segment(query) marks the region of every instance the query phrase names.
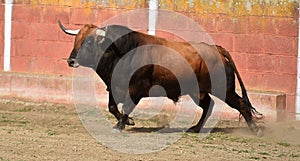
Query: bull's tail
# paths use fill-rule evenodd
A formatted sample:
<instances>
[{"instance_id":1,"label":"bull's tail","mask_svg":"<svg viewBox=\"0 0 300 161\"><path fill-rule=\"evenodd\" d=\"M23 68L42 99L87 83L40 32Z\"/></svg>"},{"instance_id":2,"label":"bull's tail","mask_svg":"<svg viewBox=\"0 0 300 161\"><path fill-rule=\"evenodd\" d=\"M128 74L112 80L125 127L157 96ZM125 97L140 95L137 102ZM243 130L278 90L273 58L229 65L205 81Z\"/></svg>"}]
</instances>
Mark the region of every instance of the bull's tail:
<instances>
[{"instance_id":1,"label":"bull's tail","mask_svg":"<svg viewBox=\"0 0 300 161\"><path fill-rule=\"evenodd\" d=\"M262 119L264 116L254 108L249 100L245 86L238 71L234 62L230 54L226 49L221 46L216 45L217 48L220 54L226 58L227 60L231 65L235 72L241 88L242 93L242 97L247 105L248 105L249 110L251 110L251 112L254 118L258 119Z\"/></svg>"}]
</instances>

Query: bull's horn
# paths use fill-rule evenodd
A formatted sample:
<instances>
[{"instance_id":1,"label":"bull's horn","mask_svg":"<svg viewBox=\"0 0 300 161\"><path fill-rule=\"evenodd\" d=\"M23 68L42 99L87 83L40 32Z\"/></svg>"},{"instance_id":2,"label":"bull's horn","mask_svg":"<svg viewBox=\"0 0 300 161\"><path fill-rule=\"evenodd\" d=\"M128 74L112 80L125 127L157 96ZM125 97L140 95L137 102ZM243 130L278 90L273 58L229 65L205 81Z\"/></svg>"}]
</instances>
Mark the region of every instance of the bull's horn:
<instances>
[{"instance_id":1,"label":"bull's horn","mask_svg":"<svg viewBox=\"0 0 300 161\"><path fill-rule=\"evenodd\" d=\"M59 26L62 30L63 31L67 34L72 35L77 35L79 33L80 29L74 30L70 30L64 27L60 21L59 19L58 22Z\"/></svg>"}]
</instances>

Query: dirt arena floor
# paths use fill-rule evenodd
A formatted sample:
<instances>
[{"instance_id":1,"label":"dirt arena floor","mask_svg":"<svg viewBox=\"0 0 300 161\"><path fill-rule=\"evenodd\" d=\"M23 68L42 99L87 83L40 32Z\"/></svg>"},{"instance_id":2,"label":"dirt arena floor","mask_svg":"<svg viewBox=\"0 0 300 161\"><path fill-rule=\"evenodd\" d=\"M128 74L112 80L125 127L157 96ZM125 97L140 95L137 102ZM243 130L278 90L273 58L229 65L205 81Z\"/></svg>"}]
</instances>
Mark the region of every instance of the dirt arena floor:
<instances>
[{"instance_id":1,"label":"dirt arena floor","mask_svg":"<svg viewBox=\"0 0 300 161\"><path fill-rule=\"evenodd\" d=\"M137 160L135 161L150 160L156 161L165 160L226 160L230 161L235 160L280 160L284 161L293 160L300 160L300 122L293 121L272 123L264 122L264 136L260 138L253 135L246 126L245 123L239 123L238 119L224 120L219 121L216 128L204 139L200 139L198 134L185 133L177 142L160 151L146 154L133 154L123 153L111 149L101 144L88 133L81 123L79 118L73 105L34 102L30 102L18 99L0 99L0 160L110 160ZM158 123L153 119L147 122L135 120L136 124L135 128L142 127L155 127ZM133 127L126 127L128 131Z\"/></svg>"}]
</instances>

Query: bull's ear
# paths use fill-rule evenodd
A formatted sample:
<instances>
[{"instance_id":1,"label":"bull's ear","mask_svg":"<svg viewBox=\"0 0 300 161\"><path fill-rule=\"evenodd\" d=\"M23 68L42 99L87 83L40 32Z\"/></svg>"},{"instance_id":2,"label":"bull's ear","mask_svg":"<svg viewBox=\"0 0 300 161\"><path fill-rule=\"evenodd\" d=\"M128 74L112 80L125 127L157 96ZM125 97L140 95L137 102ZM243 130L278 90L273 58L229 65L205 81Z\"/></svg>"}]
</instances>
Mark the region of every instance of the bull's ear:
<instances>
[{"instance_id":1,"label":"bull's ear","mask_svg":"<svg viewBox=\"0 0 300 161\"><path fill-rule=\"evenodd\" d=\"M103 30L98 28L96 31L96 35L104 37L106 36L106 32Z\"/></svg>"}]
</instances>

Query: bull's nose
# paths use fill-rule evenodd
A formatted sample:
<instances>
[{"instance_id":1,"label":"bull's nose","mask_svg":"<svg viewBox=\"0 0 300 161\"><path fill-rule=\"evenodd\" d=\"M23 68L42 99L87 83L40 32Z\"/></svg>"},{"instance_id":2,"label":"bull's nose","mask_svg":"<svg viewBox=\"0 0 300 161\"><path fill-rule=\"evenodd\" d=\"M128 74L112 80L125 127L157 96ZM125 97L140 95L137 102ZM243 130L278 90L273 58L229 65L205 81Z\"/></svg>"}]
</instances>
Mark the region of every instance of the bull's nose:
<instances>
[{"instance_id":1,"label":"bull's nose","mask_svg":"<svg viewBox=\"0 0 300 161\"><path fill-rule=\"evenodd\" d=\"M75 68L79 67L79 65L76 59L72 58L69 58L68 57L67 62L70 67L74 67Z\"/></svg>"}]
</instances>

